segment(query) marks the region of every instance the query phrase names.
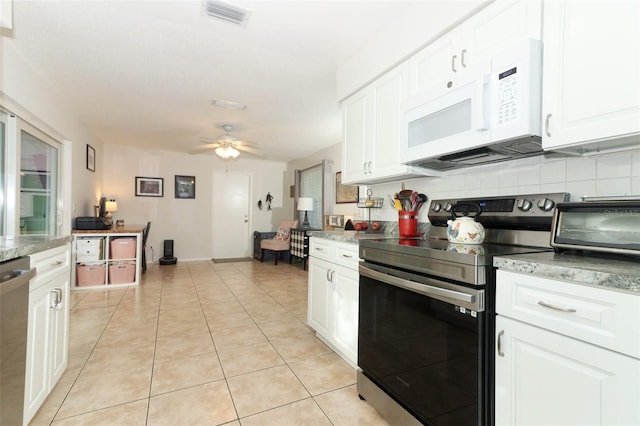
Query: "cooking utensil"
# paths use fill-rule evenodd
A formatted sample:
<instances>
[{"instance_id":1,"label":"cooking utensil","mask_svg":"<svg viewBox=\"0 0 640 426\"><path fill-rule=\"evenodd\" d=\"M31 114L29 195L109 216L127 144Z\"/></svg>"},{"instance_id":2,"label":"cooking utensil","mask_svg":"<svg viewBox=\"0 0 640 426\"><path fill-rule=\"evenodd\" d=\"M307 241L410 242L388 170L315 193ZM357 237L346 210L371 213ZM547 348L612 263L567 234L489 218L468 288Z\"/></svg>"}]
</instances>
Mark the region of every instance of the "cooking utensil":
<instances>
[{"instance_id":1,"label":"cooking utensil","mask_svg":"<svg viewBox=\"0 0 640 426\"><path fill-rule=\"evenodd\" d=\"M411 196L413 192L412 190L402 189L398 194L398 198L400 201L402 208L403 211L411 211L412 206L411 205Z\"/></svg>"},{"instance_id":2,"label":"cooking utensil","mask_svg":"<svg viewBox=\"0 0 640 426\"><path fill-rule=\"evenodd\" d=\"M485 231L483 225L474 220L481 215L482 209L478 204L472 203L458 203L451 208L452 219L447 221L448 226L447 231L448 242L464 244L479 244L483 242L485 237ZM476 211L475 216L469 216L472 210Z\"/></svg>"},{"instance_id":3,"label":"cooking utensil","mask_svg":"<svg viewBox=\"0 0 640 426\"><path fill-rule=\"evenodd\" d=\"M416 210L419 210L423 204L427 201L428 201L428 197L425 194L419 193L417 197L417 205Z\"/></svg>"},{"instance_id":4,"label":"cooking utensil","mask_svg":"<svg viewBox=\"0 0 640 426\"><path fill-rule=\"evenodd\" d=\"M390 204L392 207L399 211L402 210L402 207L399 199L395 198L393 198L390 196L389 195Z\"/></svg>"}]
</instances>

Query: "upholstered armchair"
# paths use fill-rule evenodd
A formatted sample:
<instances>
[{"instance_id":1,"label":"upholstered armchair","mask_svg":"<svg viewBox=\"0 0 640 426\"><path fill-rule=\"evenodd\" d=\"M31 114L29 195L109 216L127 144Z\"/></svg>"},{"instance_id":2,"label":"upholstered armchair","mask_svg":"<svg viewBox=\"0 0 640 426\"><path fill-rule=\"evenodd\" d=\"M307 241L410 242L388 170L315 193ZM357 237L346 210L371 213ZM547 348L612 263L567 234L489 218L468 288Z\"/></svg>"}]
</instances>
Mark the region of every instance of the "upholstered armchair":
<instances>
[{"instance_id":1,"label":"upholstered armchair","mask_svg":"<svg viewBox=\"0 0 640 426\"><path fill-rule=\"evenodd\" d=\"M290 229L298 227L298 220L283 220L281 223L273 239L265 239L260 242L260 261L263 262L265 251L272 251L274 254L274 264L277 265L282 253L287 253L290 249Z\"/></svg>"}]
</instances>

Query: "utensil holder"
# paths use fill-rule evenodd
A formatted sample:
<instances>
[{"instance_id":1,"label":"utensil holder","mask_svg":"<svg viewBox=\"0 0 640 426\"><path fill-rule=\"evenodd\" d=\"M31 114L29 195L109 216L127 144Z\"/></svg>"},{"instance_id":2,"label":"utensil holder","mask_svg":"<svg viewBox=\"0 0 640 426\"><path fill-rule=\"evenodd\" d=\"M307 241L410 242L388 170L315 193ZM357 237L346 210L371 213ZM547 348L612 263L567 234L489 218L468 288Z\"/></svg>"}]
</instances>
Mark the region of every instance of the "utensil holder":
<instances>
[{"instance_id":1,"label":"utensil holder","mask_svg":"<svg viewBox=\"0 0 640 426\"><path fill-rule=\"evenodd\" d=\"M399 235L402 237L412 237L417 235L417 229L418 225L417 212L413 211L399 211Z\"/></svg>"}]
</instances>

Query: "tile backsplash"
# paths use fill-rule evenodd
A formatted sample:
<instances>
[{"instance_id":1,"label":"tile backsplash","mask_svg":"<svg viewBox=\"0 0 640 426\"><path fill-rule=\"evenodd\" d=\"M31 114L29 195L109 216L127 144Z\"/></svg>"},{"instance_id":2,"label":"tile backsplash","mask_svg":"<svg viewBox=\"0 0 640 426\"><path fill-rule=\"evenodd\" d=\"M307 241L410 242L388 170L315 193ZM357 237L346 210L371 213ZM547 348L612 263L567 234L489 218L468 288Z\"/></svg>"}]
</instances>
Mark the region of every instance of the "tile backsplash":
<instances>
[{"instance_id":1,"label":"tile backsplash","mask_svg":"<svg viewBox=\"0 0 640 426\"><path fill-rule=\"evenodd\" d=\"M407 188L426 194L430 200L442 198L457 197L492 196L548 192L570 192L572 201L581 201L583 196L640 195L640 150L636 150L582 157L576 157L553 154L451 171L440 177L415 179L403 181ZM385 197L401 190L401 182L371 186L375 196ZM398 213L386 204L382 209L373 209L372 218L389 220ZM420 221L426 221L427 211L424 207L420 213Z\"/></svg>"}]
</instances>

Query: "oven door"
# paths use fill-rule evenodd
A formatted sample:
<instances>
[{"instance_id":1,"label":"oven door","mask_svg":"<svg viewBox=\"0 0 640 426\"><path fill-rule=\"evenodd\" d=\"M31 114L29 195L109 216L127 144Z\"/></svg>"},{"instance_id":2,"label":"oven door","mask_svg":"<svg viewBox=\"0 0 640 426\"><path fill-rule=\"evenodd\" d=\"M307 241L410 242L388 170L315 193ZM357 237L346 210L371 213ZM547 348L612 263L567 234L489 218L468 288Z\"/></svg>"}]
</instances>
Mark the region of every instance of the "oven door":
<instances>
[{"instance_id":1,"label":"oven door","mask_svg":"<svg viewBox=\"0 0 640 426\"><path fill-rule=\"evenodd\" d=\"M488 367L484 364L489 361L488 318L484 308L485 288L471 288L366 262L360 265L358 363L364 375L422 423L430 425L487 425L486 401L489 394Z\"/></svg>"}]
</instances>

